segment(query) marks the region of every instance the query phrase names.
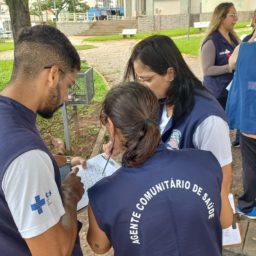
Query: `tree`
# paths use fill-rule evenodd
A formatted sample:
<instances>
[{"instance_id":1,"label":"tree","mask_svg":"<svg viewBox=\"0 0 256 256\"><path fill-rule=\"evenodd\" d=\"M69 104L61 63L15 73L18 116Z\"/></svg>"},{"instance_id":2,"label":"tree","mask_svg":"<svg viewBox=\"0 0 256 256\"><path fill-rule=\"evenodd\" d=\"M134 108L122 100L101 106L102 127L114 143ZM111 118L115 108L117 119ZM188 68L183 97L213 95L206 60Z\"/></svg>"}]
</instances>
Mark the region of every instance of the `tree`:
<instances>
[{"instance_id":1,"label":"tree","mask_svg":"<svg viewBox=\"0 0 256 256\"><path fill-rule=\"evenodd\" d=\"M12 31L13 35L14 43L16 46L17 37L20 29L25 28L23 27L31 26L30 16L29 9L28 0L6 0L6 4L8 5L9 9L10 16L11 20Z\"/></svg>"},{"instance_id":2,"label":"tree","mask_svg":"<svg viewBox=\"0 0 256 256\"><path fill-rule=\"evenodd\" d=\"M41 10L47 10L51 9L54 11L56 18L57 21L59 13L63 10L67 10L69 12L78 13L76 12L81 12L85 13L88 8L89 10L89 6L83 3L79 3L81 2L78 0L42 0L40 1L41 5Z\"/></svg>"}]
</instances>

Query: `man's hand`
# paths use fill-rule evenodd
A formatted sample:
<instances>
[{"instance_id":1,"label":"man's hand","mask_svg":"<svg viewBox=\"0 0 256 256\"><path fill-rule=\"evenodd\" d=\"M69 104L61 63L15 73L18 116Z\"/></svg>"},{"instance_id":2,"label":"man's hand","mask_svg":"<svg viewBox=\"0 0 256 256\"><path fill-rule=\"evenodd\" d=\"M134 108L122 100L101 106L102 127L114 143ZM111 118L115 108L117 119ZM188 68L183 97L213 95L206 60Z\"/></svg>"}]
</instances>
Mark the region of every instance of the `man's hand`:
<instances>
[{"instance_id":1,"label":"man's hand","mask_svg":"<svg viewBox=\"0 0 256 256\"><path fill-rule=\"evenodd\" d=\"M77 203L81 198L84 192L83 184L81 182L81 178L77 176L78 168L74 168L65 178L62 185L63 199L63 205L65 209L65 213L57 224L53 226L40 235L34 237L29 239L25 239L28 246L32 255L41 256L46 256L51 255L58 256L71 255L74 247L76 236L77 238Z\"/></svg>"},{"instance_id":2,"label":"man's hand","mask_svg":"<svg viewBox=\"0 0 256 256\"><path fill-rule=\"evenodd\" d=\"M64 206L66 202L70 200L70 201L76 204L81 198L84 193L84 187L80 177L78 175L77 177L78 168L74 168L64 179L62 185L62 190L64 198Z\"/></svg>"}]
</instances>

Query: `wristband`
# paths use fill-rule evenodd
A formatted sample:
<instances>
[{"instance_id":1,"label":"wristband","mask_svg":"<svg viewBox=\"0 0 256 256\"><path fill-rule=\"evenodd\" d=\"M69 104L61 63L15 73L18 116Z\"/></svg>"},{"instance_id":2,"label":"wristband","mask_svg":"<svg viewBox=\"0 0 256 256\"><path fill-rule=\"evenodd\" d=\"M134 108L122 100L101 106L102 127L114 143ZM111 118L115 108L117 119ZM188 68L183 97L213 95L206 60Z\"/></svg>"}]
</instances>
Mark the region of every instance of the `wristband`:
<instances>
[{"instance_id":1,"label":"wristband","mask_svg":"<svg viewBox=\"0 0 256 256\"><path fill-rule=\"evenodd\" d=\"M63 181L65 177L71 170L71 158L70 156L66 156L66 163L62 166L59 168L61 177L61 181Z\"/></svg>"},{"instance_id":2,"label":"wristband","mask_svg":"<svg viewBox=\"0 0 256 256\"><path fill-rule=\"evenodd\" d=\"M66 156L66 163L64 164L70 164L71 167L71 157L70 156Z\"/></svg>"}]
</instances>

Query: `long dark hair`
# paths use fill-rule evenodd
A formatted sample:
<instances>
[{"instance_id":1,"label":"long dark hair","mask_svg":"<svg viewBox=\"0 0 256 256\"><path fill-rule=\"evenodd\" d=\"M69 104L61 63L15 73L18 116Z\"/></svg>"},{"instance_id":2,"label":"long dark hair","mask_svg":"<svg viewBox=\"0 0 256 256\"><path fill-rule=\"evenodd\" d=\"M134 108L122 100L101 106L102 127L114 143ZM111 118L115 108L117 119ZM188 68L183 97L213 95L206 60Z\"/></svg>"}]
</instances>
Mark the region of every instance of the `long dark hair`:
<instances>
[{"instance_id":1,"label":"long dark hair","mask_svg":"<svg viewBox=\"0 0 256 256\"><path fill-rule=\"evenodd\" d=\"M114 125L120 132L124 141L124 145L126 149L123 155L122 163L127 166L136 166L140 165L154 153L160 142L160 133L158 125L159 105L156 97L151 90L142 85L135 82L129 82L113 88L108 92L103 102L100 117L103 124L107 124L107 118L110 118Z\"/></svg>"},{"instance_id":2,"label":"long dark hair","mask_svg":"<svg viewBox=\"0 0 256 256\"><path fill-rule=\"evenodd\" d=\"M169 67L174 68L175 74L174 80L170 82L170 86L167 92L167 96L165 102L167 105L174 106L173 119L174 122L184 115L188 113L193 109L194 101L195 89L204 90L202 83L192 72L184 60L180 52L172 39L167 36L161 35L153 35L139 42L134 48L128 61L126 70L124 76L124 81L135 79L134 61L139 60L145 65L149 67L152 71L160 75L165 75Z\"/></svg>"}]
</instances>

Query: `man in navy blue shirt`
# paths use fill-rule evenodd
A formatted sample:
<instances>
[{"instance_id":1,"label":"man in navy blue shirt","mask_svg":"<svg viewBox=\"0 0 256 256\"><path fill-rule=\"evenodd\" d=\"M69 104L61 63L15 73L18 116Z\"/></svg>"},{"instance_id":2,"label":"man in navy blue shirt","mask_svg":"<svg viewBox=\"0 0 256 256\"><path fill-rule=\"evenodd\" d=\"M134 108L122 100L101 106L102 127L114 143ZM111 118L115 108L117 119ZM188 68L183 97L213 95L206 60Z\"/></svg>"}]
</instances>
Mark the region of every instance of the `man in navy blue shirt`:
<instances>
[{"instance_id":1,"label":"man in navy blue shirt","mask_svg":"<svg viewBox=\"0 0 256 256\"><path fill-rule=\"evenodd\" d=\"M36 126L36 118L37 114L49 119L68 97L68 90L75 79L77 73L80 69L80 59L77 52L65 35L52 26L40 25L23 29L17 40L14 56L14 66L10 82L0 94L0 178L1 185L0 190L0 255L14 255L21 256L34 255L49 256L67 255L82 256L78 235L79 225L77 221L76 207L84 191L82 185L74 170L64 179L62 187L58 165L44 143Z\"/></svg>"}]
</instances>

